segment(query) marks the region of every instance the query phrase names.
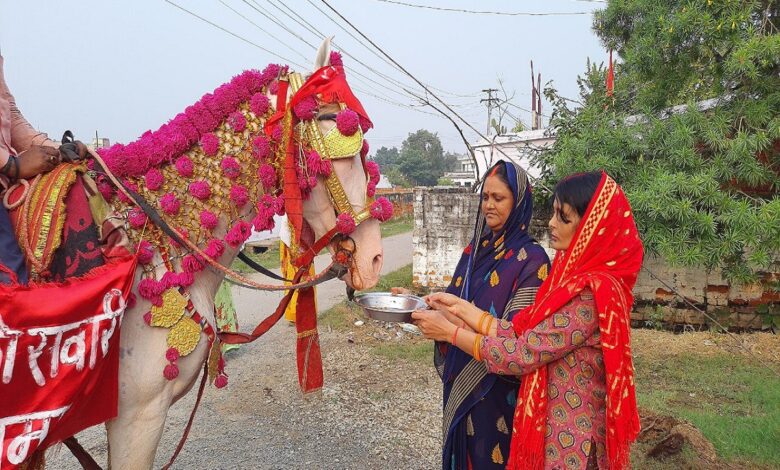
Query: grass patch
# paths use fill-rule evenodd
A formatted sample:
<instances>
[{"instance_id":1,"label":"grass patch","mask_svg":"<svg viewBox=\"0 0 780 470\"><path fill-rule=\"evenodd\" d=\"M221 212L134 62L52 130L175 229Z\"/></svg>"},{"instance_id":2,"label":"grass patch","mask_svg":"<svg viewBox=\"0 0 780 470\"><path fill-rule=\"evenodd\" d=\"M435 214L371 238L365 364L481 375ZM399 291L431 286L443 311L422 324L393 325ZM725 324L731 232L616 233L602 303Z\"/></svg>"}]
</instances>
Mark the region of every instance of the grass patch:
<instances>
[{"instance_id":1,"label":"grass patch","mask_svg":"<svg viewBox=\"0 0 780 470\"><path fill-rule=\"evenodd\" d=\"M397 343L390 343L380 344L372 348L372 352L380 356L393 360L400 359L424 365L431 365L433 362L433 342L428 340L421 340L421 341Z\"/></svg>"},{"instance_id":2,"label":"grass patch","mask_svg":"<svg viewBox=\"0 0 780 470\"><path fill-rule=\"evenodd\" d=\"M269 269L276 269L280 267L280 259L279 244L275 243L264 252L262 253L255 253L250 249L245 249L244 254L262 266ZM253 273L255 271L238 258L236 258L230 268L241 273Z\"/></svg>"},{"instance_id":3,"label":"grass patch","mask_svg":"<svg viewBox=\"0 0 780 470\"><path fill-rule=\"evenodd\" d=\"M407 232L412 231L414 223L413 217L410 215L394 218L380 225L381 235L383 238Z\"/></svg>"},{"instance_id":4,"label":"grass patch","mask_svg":"<svg viewBox=\"0 0 780 470\"><path fill-rule=\"evenodd\" d=\"M673 355L666 355L648 351L644 354L635 354L638 405L661 414L666 414L690 421L711 441L722 458L754 465L776 466L780 460L780 375L741 356L723 353L707 356L688 353Z\"/></svg>"}]
</instances>

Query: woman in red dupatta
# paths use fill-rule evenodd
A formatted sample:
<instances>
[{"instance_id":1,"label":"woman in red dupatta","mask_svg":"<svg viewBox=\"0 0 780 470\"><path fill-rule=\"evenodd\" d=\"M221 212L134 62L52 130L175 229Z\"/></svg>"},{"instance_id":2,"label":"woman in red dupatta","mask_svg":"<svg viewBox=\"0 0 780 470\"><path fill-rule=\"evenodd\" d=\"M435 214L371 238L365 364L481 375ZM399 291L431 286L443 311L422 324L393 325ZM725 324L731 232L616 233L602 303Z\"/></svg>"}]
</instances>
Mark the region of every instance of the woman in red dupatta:
<instances>
[{"instance_id":1,"label":"woman in red dupatta","mask_svg":"<svg viewBox=\"0 0 780 470\"><path fill-rule=\"evenodd\" d=\"M556 186L556 211L550 226L560 226L562 218L573 233L570 243L559 248L549 276L540 288L532 305L519 312L512 322L491 321L472 305L447 294L433 294L427 298L432 307L453 313L476 331L457 330L457 326L435 311L414 312L418 325L426 336L447 341L453 337L457 346L485 363L491 372L523 376L514 419L510 458L507 467L513 469L572 468L599 468L622 469L628 467L630 446L640 429L635 397L634 376L630 344L630 312L633 302L632 290L642 263L643 249L629 204L621 188L606 174L590 173L571 176ZM584 213L573 210L558 193L564 182L569 187L590 180L595 186ZM564 216L564 210L574 215L580 222L574 227Z\"/></svg>"}]
</instances>

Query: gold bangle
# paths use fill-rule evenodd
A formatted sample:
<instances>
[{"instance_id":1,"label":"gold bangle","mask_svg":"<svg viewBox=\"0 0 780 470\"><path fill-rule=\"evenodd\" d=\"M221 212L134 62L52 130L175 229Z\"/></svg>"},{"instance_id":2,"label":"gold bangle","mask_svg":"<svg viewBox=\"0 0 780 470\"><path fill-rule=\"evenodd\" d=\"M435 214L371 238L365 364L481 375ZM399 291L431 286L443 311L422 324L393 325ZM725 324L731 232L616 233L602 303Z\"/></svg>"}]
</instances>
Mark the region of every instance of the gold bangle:
<instances>
[{"instance_id":1,"label":"gold bangle","mask_svg":"<svg viewBox=\"0 0 780 470\"><path fill-rule=\"evenodd\" d=\"M492 325L496 322L496 318L491 316L490 321L489 319L486 329L487 330L483 333L487 336L490 336Z\"/></svg>"},{"instance_id":2,"label":"gold bangle","mask_svg":"<svg viewBox=\"0 0 780 470\"><path fill-rule=\"evenodd\" d=\"M481 355L480 350L482 335L476 333L473 348L473 356L476 361L481 361Z\"/></svg>"},{"instance_id":3,"label":"gold bangle","mask_svg":"<svg viewBox=\"0 0 780 470\"><path fill-rule=\"evenodd\" d=\"M484 323L488 317L491 317L488 313L483 311L479 322L478 323L476 332L479 333L483 333L483 327Z\"/></svg>"}]
</instances>

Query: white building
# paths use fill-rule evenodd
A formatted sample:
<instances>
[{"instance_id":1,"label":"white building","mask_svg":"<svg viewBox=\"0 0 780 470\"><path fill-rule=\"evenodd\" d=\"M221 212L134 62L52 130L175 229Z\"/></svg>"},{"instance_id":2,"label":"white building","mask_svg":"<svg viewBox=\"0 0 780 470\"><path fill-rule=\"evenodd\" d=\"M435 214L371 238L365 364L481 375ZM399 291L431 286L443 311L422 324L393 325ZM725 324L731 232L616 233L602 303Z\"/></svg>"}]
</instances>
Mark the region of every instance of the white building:
<instances>
[{"instance_id":1,"label":"white building","mask_svg":"<svg viewBox=\"0 0 780 470\"><path fill-rule=\"evenodd\" d=\"M537 130L529 130L515 133L492 136L489 141L481 140L472 146L477 161L479 177L482 177L491 166L501 160L509 160L524 168L532 177L540 177L540 170L531 164L531 158L535 152L551 146L555 141L555 133L549 129L539 129Z\"/></svg>"},{"instance_id":2,"label":"white building","mask_svg":"<svg viewBox=\"0 0 780 470\"><path fill-rule=\"evenodd\" d=\"M444 178L452 180L456 186L467 187L471 187L475 181L474 163L468 154L463 154L461 155L457 155L457 163L456 170L451 172L447 172L444 174Z\"/></svg>"}]
</instances>

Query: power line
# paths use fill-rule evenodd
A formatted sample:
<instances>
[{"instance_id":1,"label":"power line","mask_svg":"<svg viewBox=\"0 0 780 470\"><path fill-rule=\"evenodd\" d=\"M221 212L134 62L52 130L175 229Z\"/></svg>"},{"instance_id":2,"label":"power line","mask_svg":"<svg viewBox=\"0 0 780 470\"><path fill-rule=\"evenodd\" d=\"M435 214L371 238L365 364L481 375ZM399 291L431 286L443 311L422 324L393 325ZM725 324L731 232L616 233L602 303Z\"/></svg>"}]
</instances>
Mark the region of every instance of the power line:
<instances>
[{"instance_id":1,"label":"power line","mask_svg":"<svg viewBox=\"0 0 780 470\"><path fill-rule=\"evenodd\" d=\"M480 137L489 142L490 140L461 116L446 103L434 93L423 83L400 64L339 12L329 4L327 0L320 0L324 4L367 41L375 48L384 55L400 69L440 103L450 112ZM551 193L553 192L538 179L533 177L529 173L528 177L534 180L542 188ZM510 158L500 147L496 147L496 150L507 158ZM449 118L447 115L439 110L440 113ZM451 122L457 127L454 121L450 118ZM415 94L407 89L407 93ZM423 98L418 96L421 101L425 101ZM434 109L438 110L435 106L431 105ZM464 143L470 148L468 142Z\"/></svg>"},{"instance_id":2,"label":"power line","mask_svg":"<svg viewBox=\"0 0 780 470\"><path fill-rule=\"evenodd\" d=\"M380 2L416 8L450 12L487 15L510 16L564 16L587 15L593 14L590 12L544 12L540 13L530 12L513 12L491 11L480 11L454 8L440 7L417 4L394 0L375 0Z\"/></svg>"},{"instance_id":3,"label":"power line","mask_svg":"<svg viewBox=\"0 0 780 470\"><path fill-rule=\"evenodd\" d=\"M164 0L164 1L181 10L220 30L238 39L263 51L284 61L303 69L305 67L255 43L203 17L177 4L170 0Z\"/></svg>"}]
</instances>

